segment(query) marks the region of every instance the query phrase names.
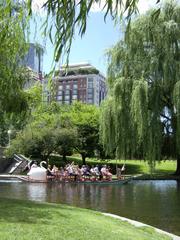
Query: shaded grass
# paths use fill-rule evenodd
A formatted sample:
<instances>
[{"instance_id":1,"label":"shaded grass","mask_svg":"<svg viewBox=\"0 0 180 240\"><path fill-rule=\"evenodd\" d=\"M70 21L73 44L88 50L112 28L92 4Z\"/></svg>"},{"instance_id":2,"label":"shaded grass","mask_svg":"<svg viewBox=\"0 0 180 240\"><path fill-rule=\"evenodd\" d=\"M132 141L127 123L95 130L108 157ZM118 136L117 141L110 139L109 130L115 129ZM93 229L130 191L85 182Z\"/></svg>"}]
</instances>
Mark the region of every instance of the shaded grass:
<instances>
[{"instance_id":1,"label":"shaded grass","mask_svg":"<svg viewBox=\"0 0 180 240\"><path fill-rule=\"evenodd\" d=\"M153 228L138 228L125 222L108 217L106 217L99 213L94 211L76 208L58 204L39 203L21 200L0 199L0 240L27 240L31 239L44 240L96 240L94 239L103 240L129 240L133 239L140 240L161 240L172 239L169 237L155 232Z\"/></svg>"}]
</instances>

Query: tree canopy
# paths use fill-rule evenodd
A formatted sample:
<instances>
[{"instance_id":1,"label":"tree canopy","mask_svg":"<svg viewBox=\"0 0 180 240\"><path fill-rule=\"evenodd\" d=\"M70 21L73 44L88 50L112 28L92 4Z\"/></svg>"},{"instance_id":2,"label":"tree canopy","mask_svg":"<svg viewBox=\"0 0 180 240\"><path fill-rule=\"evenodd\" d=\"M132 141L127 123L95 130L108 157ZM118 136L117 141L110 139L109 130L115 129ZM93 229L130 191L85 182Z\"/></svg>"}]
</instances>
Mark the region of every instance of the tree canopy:
<instances>
[{"instance_id":1,"label":"tree canopy","mask_svg":"<svg viewBox=\"0 0 180 240\"><path fill-rule=\"evenodd\" d=\"M82 104L84 103L77 102L70 106L68 105L60 105L57 103L53 102L48 105L38 105L31 113L28 123L23 130L18 132L15 138L11 141L11 145L6 152L7 156L11 156L15 153L19 153L24 154L27 156L39 157L42 159L48 160L47 159L51 153L58 153L62 155L64 160L66 159L66 155L70 155L74 152L78 152L82 157L83 162L85 163L85 158L87 157L94 156L95 150L99 150L99 111L97 107L92 105ZM33 105L34 107L34 100ZM36 105L36 99L35 102Z\"/></svg>"},{"instance_id":2,"label":"tree canopy","mask_svg":"<svg viewBox=\"0 0 180 240\"><path fill-rule=\"evenodd\" d=\"M109 97L102 108L101 121L102 140L105 148L108 153L116 152L117 158L123 157L127 158L132 157L139 153L146 159L148 159L153 167L155 160L161 159L162 156L175 157L179 160L176 173L180 174L180 90L180 6L172 2L167 2L162 8L159 17L155 21L151 21L154 11L150 11L145 15L141 16L132 22L128 35L123 40L119 42L108 52L109 60L108 76L109 88ZM163 151L169 147L169 151Z\"/></svg>"}]
</instances>

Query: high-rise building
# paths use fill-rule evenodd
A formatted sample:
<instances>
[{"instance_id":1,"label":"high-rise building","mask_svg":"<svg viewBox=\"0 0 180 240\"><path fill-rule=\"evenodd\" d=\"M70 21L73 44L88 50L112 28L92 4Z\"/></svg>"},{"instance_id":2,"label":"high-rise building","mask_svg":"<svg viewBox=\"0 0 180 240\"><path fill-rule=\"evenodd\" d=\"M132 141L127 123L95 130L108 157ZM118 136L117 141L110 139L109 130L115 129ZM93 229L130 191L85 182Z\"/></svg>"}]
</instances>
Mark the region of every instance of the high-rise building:
<instances>
[{"instance_id":1,"label":"high-rise building","mask_svg":"<svg viewBox=\"0 0 180 240\"><path fill-rule=\"evenodd\" d=\"M55 90L55 98L57 102L61 103L70 104L74 101L80 101L86 103L93 104L99 106L102 100L105 98L106 94L106 90L105 77L101 74L99 70L98 70L90 64L86 63L83 63L79 64L69 65L68 68L64 67L60 67L60 71L56 72L57 77L56 75L54 78Z\"/></svg>"},{"instance_id":2,"label":"high-rise building","mask_svg":"<svg viewBox=\"0 0 180 240\"><path fill-rule=\"evenodd\" d=\"M29 76L29 78L25 84L24 88L28 88L32 86L38 81L42 82L43 77L42 73L43 69L43 47L39 45L36 45L30 42L28 51L24 58L22 59L21 64L27 68L27 72Z\"/></svg>"},{"instance_id":3,"label":"high-rise building","mask_svg":"<svg viewBox=\"0 0 180 240\"><path fill-rule=\"evenodd\" d=\"M30 68L35 72L38 73L42 73L43 69L43 47L39 45L33 44L35 43L31 43L30 42L28 51L27 53L23 60L23 65L24 65Z\"/></svg>"}]
</instances>

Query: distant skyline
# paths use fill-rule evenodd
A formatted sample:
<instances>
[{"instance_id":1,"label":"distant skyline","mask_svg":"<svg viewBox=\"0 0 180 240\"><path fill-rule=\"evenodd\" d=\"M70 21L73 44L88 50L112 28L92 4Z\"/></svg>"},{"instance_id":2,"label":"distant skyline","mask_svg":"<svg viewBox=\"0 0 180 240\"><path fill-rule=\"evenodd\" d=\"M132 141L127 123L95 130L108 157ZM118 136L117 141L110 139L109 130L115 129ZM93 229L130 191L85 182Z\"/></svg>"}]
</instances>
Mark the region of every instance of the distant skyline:
<instances>
[{"instance_id":1,"label":"distant skyline","mask_svg":"<svg viewBox=\"0 0 180 240\"><path fill-rule=\"evenodd\" d=\"M119 26L115 25L110 16L107 17L106 22L104 22L104 13L100 9L98 4L92 10L89 15L87 24L87 28L86 32L82 38L76 34L73 41L71 50L69 58L69 64L71 64L83 62L87 62L91 64L99 70L106 76L107 66L107 62L105 56L105 51L109 48L113 46L116 42L122 38L123 30ZM38 23L36 27L37 35L34 34L35 30L35 25L32 21L31 28L31 32L30 41L35 43L35 41L45 46L46 49L45 51L43 63L43 72L48 73L52 69L53 55L54 48L47 37L46 46L45 41L40 34L39 26L42 25L42 19L41 23ZM152 1L148 0L149 1L139 0L139 10L141 14L146 11L152 6L156 4L156 0ZM40 5L44 0L40 0L38 3L38 8Z\"/></svg>"}]
</instances>

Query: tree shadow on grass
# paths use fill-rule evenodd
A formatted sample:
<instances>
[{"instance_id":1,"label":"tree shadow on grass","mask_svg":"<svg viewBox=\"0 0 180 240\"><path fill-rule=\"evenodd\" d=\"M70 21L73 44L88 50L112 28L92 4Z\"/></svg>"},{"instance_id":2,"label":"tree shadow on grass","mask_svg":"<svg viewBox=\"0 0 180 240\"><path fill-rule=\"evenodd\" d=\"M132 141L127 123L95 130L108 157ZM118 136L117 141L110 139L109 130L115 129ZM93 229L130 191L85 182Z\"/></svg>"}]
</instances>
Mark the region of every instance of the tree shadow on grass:
<instances>
[{"instance_id":1,"label":"tree shadow on grass","mask_svg":"<svg viewBox=\"0 0 180 240\"><path fill-rule=\"evenodd\" d=\"M36 202L24 201L19 200L11 199L0 198L0 222L17 223L27 223L34 224L39 223L48 224L48 219L50 219L54 218L54 214L56 213L59 217L64 218L68 218L68 211L72 211L72 207L66 207L62 205L57 205L45 204Z\"/></svg>"},{"instance_id":2,"label":"tree shadow on grass","mask_svg":"<svg viewBox=\"0 0 180 240\"><path fill-rule=\"evenodd\" d=\"M139 165L127 163L125 166L125 174L131 174L129 175L138 174L143 174L144 173L143 168Z\"/></svg>"},{"instance_id":3,"label":"tree shadow on grass","mask_svg":"<svg viewBox=\"0 0 180 240\"><path fill-rule=\"evenodd\" d=\"M163 169L162 169L155 169L154 173L159 174L172 174L176 171L175 170Z\"/></svg>"}]
</instances>

